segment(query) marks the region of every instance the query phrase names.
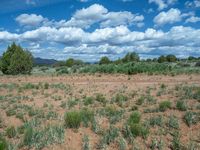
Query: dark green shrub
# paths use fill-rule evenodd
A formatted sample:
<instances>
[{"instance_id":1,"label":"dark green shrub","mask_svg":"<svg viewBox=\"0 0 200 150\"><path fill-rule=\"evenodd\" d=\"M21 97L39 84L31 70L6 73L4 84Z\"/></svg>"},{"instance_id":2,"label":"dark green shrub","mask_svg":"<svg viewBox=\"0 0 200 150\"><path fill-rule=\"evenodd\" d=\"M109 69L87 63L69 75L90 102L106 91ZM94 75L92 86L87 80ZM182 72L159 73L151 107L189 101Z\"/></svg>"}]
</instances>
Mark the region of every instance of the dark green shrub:
<instances>
[{"instance_id":1,"label":"dark green shrub","mask_svg":"<svg viewBox=\"0 0 200 150\"><path fill-rule=\"evenodd\" d=\"M185 101L181 100L179 100L178 102L177 100L176 107L177 109L181 111L186 111L187 109L187 105Z\"/></svg>"},{"instance_id":2,"label":"dark green shrub","mask_svg":"<svg viewBox=\"0 0 200 150\"><path fill-rule=\"evenodd\" d=\"M170 109L172 104L171 103L170 101L164 101L160 103L159 106L159 110L163 112L167 110L168 109Z\"/></svg>"},{"instance_id":3,"label":"dark green shrub","mask_svg":"<svg viewBox=\"0 0 200 150\"><path fill-rule=\"evenodd\" d=\"M17 132L14 126L12 126L6 129L6 135L10 138L14 138L16 136Z\"/></svg>"},{"instance_id":4,"label":"dark green shrub","mask_svg":"<svg viewBox=\"0 0 200 150\"><path fill-rule=\"evenodd\" d=\"M0 61L1 66L0 67L1 71L5 74L14 74L12 75L21 74L29 74L31 72L33 65L33 58L31 53L27 51L23 50L24 49L20 46L14 43L10 46L8 46L7 51L3 53L3 55Z\"/></svg>"},{"instance_id":5,"label":"dark green shrub","mask_svg":"<svg viewBox=\"0 0 200 150\"><path fill-rule=\"evenodd\" d=\"M79 128L81 124L81 119L82 121L81 117L82 117L80 113L81 112L75 111L71 111L73 112L66 112L64 118L64 123L65 127L72 128Z\"/></svg>"}]
</instances>

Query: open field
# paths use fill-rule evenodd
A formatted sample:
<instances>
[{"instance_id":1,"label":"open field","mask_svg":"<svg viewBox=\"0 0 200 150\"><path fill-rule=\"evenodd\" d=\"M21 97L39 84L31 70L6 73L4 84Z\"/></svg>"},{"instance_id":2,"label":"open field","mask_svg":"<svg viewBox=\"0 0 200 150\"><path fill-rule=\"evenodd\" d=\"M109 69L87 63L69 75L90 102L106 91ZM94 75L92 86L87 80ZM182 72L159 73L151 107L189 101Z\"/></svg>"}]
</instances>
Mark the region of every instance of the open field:
<instances>
[{"instance_id":1,"label":"open field","mask_svg":"<svg viewBox=\"0 0 200 150\"><path fill-rule=\"evenodd\" d=\"M195 74L191 75L182 75L172 76L156 75L150 76L141 74L137 75L131 75L111 74L113 75L98 74L90 75L86 74L72 75L47 76L37 75L25 76L27 75L17 76L0 76L0 140L0 146L12 149L51 149L72 150L105 149L109 150L144 149L187 149L192 150L200 149L200 76Z\"/></svg>"}]
</instances>

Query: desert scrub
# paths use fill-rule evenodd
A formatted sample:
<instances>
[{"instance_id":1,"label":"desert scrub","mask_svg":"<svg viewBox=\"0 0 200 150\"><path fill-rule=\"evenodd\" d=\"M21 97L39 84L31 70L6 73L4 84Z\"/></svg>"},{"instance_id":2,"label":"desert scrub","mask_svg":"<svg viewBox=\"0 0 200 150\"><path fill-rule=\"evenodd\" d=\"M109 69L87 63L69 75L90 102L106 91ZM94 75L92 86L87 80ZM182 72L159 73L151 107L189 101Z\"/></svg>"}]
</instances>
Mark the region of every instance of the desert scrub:
<instances>
[{"instance_id":1,"label":"desert scrub","mask_svg":"<svg viewBox=\"0 0 200 150\"><path fill-rule=\"evenodd\" d=\"M189 111L185 113L184 118L183 118L185 122L189 127L194 124L197 124L199 122L200 118L198 113Z\"/></svg>"},{"instance_id":2,"label":"desert scrub","mask_svg":"<svg viewBox=\"0 0 200 150\"><path fill-rule=\"evenodd\" d=\"M14 108L8 108L10 109L6 111L6 115L9 116L17 115L16 114L16 110L12 109Z\"/></svg>"},{"instance_id":3,"label":"desert scrub","mask_svg":"<svg viewBox=\"0 0 200 150\"><path fill-rule=\"evenodd\" d=\"M176 131L172 133L173 139L172 140L171 149L176 150L181 150L183 148L181 143L180 140L180 133L177 131Z\"/></svg>"},{"instance_id":4,"label":"desert scrub","mask_svg":"<svg viewBox=\"0 0 200 150\"><path fill-rule=\"evenodd\" d=\"M186 111L188 107L186 101L180 100L178 102L177 100L176 107L177 109L181 111Z\"/></svg>"},{"instance_id":5,"label":"desert scrub","mask_svg":"<svg viewBox=\"0 0 200 150\"><path fill-rule=\"evenodd\" d=\"M159 110L163 112L166 111L166 110L171 108L172 103L169 101L164 101L160 103L159 106Z\"/></svg>"},{"instance_id":6,"label":"desert scrub","mask_svg":"<svg viewBox=\"0 0 200 150\"><path fill-rule=\"evenodd\" d=\"M151 141L150 148L152 150L163 150L164 149L163 146L164 148L164 143L162 139L158 140L159 139L154 139Z\"/></svg>"},{"instance_id":7,"label":"desert scrub","mask_svg":"<svg viewBox=\"0 0 200 150\"><path fill-rule=\"evenodd\" d=\"M91 125L94 120L94 112L88 109L83 109L80 111L81 119L81 120L83 124L83 126L88 127L90 122Z\"/></svg>"},{"instance_id":8,"label":"desert scrub","mask_svg":"<svg viewBox=\"0 0 200 150\"><path fill-rule=\"evenodd\" d=\"M34 129L30 126L29 126L25 129L24 138L23 136L23 141L22 145L24 146L28 146L30 148L41 149L45 147L46 146L56 143L60 144L60 143L64 142L64 136L65 132L63 127L59 125L55 125L53 126L48 126L40 130Z\"/></svg>"},{"instance_id":9,"label":"desert scrub","mask_svg":"<svg viewBox=\"0 0 200 150\"><path fill-rule=\"evenodd\" d=\"M81 123L81 116L80 112L76 111L72 111L70 112L66 112L64 116L64 126L70 128L79 128Z\"/></svg>"},{"instance_id":10,"label":"desert scrub","mask_svg":"<svg viewBox=\"0 0 200 150\"><path fill-rule=\"evenodd\" d=\"M126 150L127 149L127 145L126 140L122 137L121 136L118 140L119 150Z\"/></svg>"},{"instance_id":11,"label":"desert scrub","mask_svg":"<svg viewBox=\"0 0 200 150\"><path fill-rule=\"evenodd\" d=\"M10 126L12 127L8 127L6 130L6 133L7 137L12 138L14 138L17 134L17 132L14 126Z\"/></svg>"}]
</instances>

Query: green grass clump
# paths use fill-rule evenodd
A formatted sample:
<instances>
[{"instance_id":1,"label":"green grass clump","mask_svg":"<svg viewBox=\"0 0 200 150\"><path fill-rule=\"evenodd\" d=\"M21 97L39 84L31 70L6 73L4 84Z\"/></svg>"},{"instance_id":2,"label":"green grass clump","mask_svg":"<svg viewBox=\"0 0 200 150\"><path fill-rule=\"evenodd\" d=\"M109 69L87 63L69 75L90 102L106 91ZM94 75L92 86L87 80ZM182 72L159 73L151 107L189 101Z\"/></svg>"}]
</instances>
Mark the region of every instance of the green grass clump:
<instances>
[{"instance_id":1,"label":"green grass clump","mask_svg":"<svg viewBox=\"0 0 200 150\"><path fill-rule=\"evenodd\" d=\"M44 128L39 130L35 129L31 126L26 127L23 139L23 141L22 145L24 146L28 146L29 148L40 149L44 148L46 146L56 143L60 144L60 143L64 142L64 136L65 132L63 127L58 125L53 125L55 126L48 126Z\"/></svg>"},{"instance_id":2,"label":"green grass clump","mask_svg":"<svg viewBox=\"0 0 200 150\"><path fill-rule=\"evenodd\" d=\"M64 123L65 127L72 128L79 128L81 124L81 119L82 121L80 112L76 111L72 111L70 112L66 112L64 118Z\"/></svg>"},{"instance_id":3,"label":"green grass clump","mask_svg":"<svg viewBox=\"0 0 200 150\"><path fill-rule=\"evenodd\" d=\"M122 94L119 94L119 93L114 97L114 101L121 107L123 106L124 102L126 102L128 99L128 97Z\"/></svg>"},{"instance_id":4,"label":"green grass clump","mask_svg":"<svg viewBox=\"0 0 200 150\"><path fill-rule=\"evenodd\" d=\"M149 133L149 129L140 123L132 123L134 124L130 124L129 123L130 129L134 137L141 136L144 138L146 138L147 137Z\"/></svg>"},{"instance_id":5,"label":"green grass clump","mask_svg":"<svg viewBox=\"0 0 200 150\"><path fill-rule=\"evenodd\" d=\"M189 111L185 113L184 118L185 123L190 127L191 125L196 124L199 122L200 118L198 113Z\"/></svg>"},{"instance_id":6,"label":"green grass clump","mask_svg":"<svg viewBox=\"0 0 200 150\"><path fill-rule=\"evenodd\" d=\"M6 114L7 116L11 116L16 115L16 112L13 108L8 110L7 109Z\"/></svg>"},{"instance_id":7,"label":"green grass clump","mask_svg":"<svg viewBox=\"0 0 200 150\"><path fill-rule=\"evenodd\" d=\"M96 97L95 100L103 104L104 105L106 105L106 99L103 94L98 93L97 95L96 93Z\"/></svg>"},{"instance_id":8,"label":"green grass clump","mask_svg":"<svg viewBox=\"0 0 200 150\"><path fill-rule=\"evenodd\" d=\"M172 103L169 101L164 101L160 103L159 106L159 110L163 112L166 111L166 110L171 108Z\"/></svg>"},{"instance_id":9,"label":"green grass clump","mask_svg":"<svg viewBox=\"0 0 200 150\"><path fill-rule=\"evenodd\" d=\"M133 112L130 116L128 120L128 124L130 128L130 130L132 134L134 137L141 136L144 138L146 138L149 133L149 129L140 123L141 117L141 115L138 111L134 111L136 112Z\"/></svg>"},{"instance_id":10,"label":"green grass clump","mask_svg":"<svg viewBox=\"0 0 200 150\"><path fill-rule=\"evenodd\" d=\"M87 109L84 109L80 111L81 120L83 124L83 126L88 127L90 122L91 124L94 120L94 112Z\"/></svg>"},{"instance_id":11,"label":"green grass clump","mask_svg":"<svg viewBox=\"0 0 200 150\"><path fill-rule=\"evenodd\" d=\"M86 135L85 134L82 140L83 144L82 149L85 150L90 150L89 139L90 138Z\"/></svg>"},{"instance_id":12,"label":"green grass clump","mask_svg":"<svg viewBox=\"0 0 200 150\"><path fill-rule=\"evenodd\" d=\"M179 129L179 125L178 118L172 115L172 116L169 117L168 126L168 127L176 129Z\"/></svg>"},{"instance_id":13,"label":"green grass clump","mask_svg":"<svg viewBox=\"0 0 200 150\"><path fill-rule=\"evenodd\" d=\"M5 141L5 137L4 139L3 137L0 133L0 150L7 150L8 148L8 144L6 140Z\"/></svg>"},{"instance_id":14,"label":"green grass clump","mask_svg":"<svg viewBox=\"0 0 200 150\"><path fill-rule=\"evenodd\" d=\"M138 111L134 111L130 116L128 120L128 124L135 124L140 122L141 116L141 115Z\"/></svg>"},{"instance_id":15,"label":"green grass clump","mask_svg":"<svg viewBox=\"0 0 200 150\"><path fill-rule=\"evenodd\" d=\"M177 100L176 107L177 109L181 111L186 111L188 107L187 108L187 103L185 101L179 100L178 102Z\"/></svg>"},{"instance_id":16,"label":"green grass clump","mask_svg":"<svg viewBox=\"0 0 200 150\"><path fill-rule=\"evenodd\" d=\"M90 105L94 103L94 98L92 97L85 97L83 101L84 105L86 106Z\"/></svg>"},{"instance_id":17,"label":"green grass clump","mask_svg":"<svg viewBox=\"0 0 200 150\"><path fill-rule=\"evenodd\" d=\"M17 132L14 126L10 126L12 127L8 127L6 130L6 135L10 138L14 138L17 134Z\"/></svg>"},{"instance_id":18,"label":"green grass clump","mask_svg":"<svg viewBox=\"0 0 200 150\"><path fill-rule=\"evenodd\" d=\"M148 121L149 125L155 127L153 126L157 126L156 125L161 127L163 124L163 117L159 115L160 116L151 117Z\"/></svg>"}]
</instances>

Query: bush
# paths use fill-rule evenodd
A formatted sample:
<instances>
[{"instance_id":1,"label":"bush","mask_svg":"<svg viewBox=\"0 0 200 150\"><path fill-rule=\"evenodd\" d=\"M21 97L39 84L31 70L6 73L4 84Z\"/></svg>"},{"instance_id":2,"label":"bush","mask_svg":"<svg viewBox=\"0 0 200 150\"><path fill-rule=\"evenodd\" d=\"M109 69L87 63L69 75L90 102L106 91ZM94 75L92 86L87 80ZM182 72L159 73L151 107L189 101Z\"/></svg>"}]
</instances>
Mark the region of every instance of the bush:
<instances>
[{"instance_id":1,"label":"bush","mask_svg":"<svg viewBox=\"0 0 200 150\"><path fill-rule=\"evenodd\" d=\"M14 126L12 126L6 129L6 135L10 138L14 138L16 136L17 132Z\"/></svg>"},{"instance_id":2,"label":"bush","mask_svg":"<svg viewBox=\"0 0 200 150\"><path fill-rule=\"evenodd\" d=\"M167 110L168 109L170 109L172 104L171 103L170 101L164 101L160 103L159 106L159 110L163 112Z\"/></svg>"},{"instance_id":3,"label":"bush","mask_svg":"<svg viewBox=\"0 0 200 150\"><path fill-rule=\"evenodd\" d=\"M185 101L179 100L178 102L177 100L176 107L177 109L181 111L186 111L187 109L187 105Z\"/></svg>"},{"instance_id":4,"label":"bush","mask_svg":"<svg viewBox=\"0 0 200 150\"><path fill-rule=\"evenodd\" d=\"M99 62L100 65L104 64L108 64L111 63L111 62L108 57L104 56L106 57L102 57Z\"/></svg>"},{"instance_id":5,"label":"bush","mask_svg":"<svg viewBox=\"0 0 200 150\"><path fill-rule=\"evenodd\" d=\"M67 112L64 117L65 124L64 122L65 127L72 128L79 128L81 123L81 116L80 112L76 111L71 111L73 112Z\"/></svg>"},{"instance_id":6,"label":"bush","mask_svg":"<svg viewBox=\"0 0 200 150\"><path fill-rule=\"evenodd\" d=\"M31 53L27 51L23 50L24 49L20 46L13 43L12 45L7 48L6 52L4 52L2 57L0 61L1 66L0 67L1 71L5 74L10 74L14 75L19 74L29 74L31 72L33 65L33 58Z\"/></svg>"}]
</instances>

